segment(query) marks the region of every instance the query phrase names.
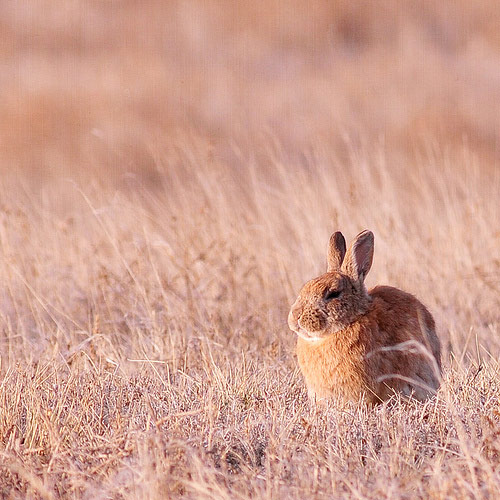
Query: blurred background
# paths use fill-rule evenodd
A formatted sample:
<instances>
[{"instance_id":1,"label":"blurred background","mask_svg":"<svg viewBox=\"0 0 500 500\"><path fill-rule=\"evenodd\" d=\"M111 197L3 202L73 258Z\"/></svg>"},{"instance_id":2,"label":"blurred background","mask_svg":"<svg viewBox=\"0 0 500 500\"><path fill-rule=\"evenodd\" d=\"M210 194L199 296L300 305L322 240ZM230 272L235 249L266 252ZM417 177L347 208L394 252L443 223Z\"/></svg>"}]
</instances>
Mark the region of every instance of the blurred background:
<instances>
[{"instance_id":1,"label":"blurred background","mask_svg":"<svg viewBox=\"0 0 500 500\"><path fill-rule=\"evenodd\" d=\"M28 2L4 0L0 4L0 166L2 175L29 175L28 183L46 182L55 177L99 176L118 183L126 171L135 173L154 187L158 169L158 158L176 142L203 141L218 160L239 168L250 155L259 156L259 146L274 140L293 164L303 163L313 144L326 144L342 160L356 149L373 150L382 144L389 163L409 169L419 154L431 156L436 149L463 167L465 154L474 156L483 170L497 169L499 157L500 105L500 7L495 1L471 2L466 0L365 2L361 1L227 1L39 0Z\"/></svg>"}]
</instances>

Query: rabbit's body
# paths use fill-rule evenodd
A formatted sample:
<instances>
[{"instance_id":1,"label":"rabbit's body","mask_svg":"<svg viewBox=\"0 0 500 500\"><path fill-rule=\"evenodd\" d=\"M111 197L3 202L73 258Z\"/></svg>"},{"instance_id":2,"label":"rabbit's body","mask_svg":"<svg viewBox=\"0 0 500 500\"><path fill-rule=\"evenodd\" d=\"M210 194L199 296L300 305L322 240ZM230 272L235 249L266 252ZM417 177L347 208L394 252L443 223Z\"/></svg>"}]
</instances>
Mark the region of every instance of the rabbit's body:
<instances>
[{"instance_id":1,"label":"rabbit's body","mask_svg":"<svg viewBox=\"0 0 500 500\"><path fill-rule=\"evenodd\" d=\"M428 310L413 296L395 288L386 286L379 286L369 292L371 303L367 312L344 329L320 340L310 341L299 337L297 344L297 354L299 365L306 380L309 394L312 398L321 399L333 396L351 400L365 399L369 402L375 403L387 399L395 390L409 395L413 391L415 397L424 400L429 390L425 388L437 389L438 383L434 368L416 345L400 345L406 342L414 341L424 346L435 346L434 322ZM439 360L439 350L435 348L432 354ZM421 323L424 325L426 338L422 332ZM413 312L409 317L406 313L409 309Z\"/></svg>"},{"instance_id":2,"label":"rabbit's body","mask_svg":"<svg viewBox=\"0 0 500 500\"><path fill-rule=\"evenodd\" d=\"M334 248L329 256L329 272L305 285L290 313L289 320L290 328L298 334L297 352L298 362L305 379L310 397L317 400L331 397L355 401L363 399L371 404L388 399L395 391L421 400L426 399L439 387L440 363L440 348L432 316L422 303L410 294L389 286L379 286L367 292L362 281L369 269L373 252L373 235L369 232L368 243L357 244L368 232L359 235L343 262L345 250L339 237L329 245L340 245L337 256ZM357 255L358 262L353 262Z\"/></svg>"}]
</instances>

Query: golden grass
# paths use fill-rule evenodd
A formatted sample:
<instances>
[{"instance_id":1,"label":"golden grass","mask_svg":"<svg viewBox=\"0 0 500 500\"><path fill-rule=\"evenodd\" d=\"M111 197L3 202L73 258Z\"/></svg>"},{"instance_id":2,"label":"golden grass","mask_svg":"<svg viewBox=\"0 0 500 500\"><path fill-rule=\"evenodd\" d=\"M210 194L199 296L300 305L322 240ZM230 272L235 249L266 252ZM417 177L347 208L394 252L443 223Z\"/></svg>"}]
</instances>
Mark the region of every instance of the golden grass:
<instances>
[{"instance_id":1,"label":"golden grass","mask_svg":"<svg viewBox=\"0 0 500 500\"><path fill-rule=\"evenodd\" d=\"M472 8L468 2L423 2L419 11L406 2L385 2L375 8L354 2L314 3L306 10L301 3L248 2L61 2L56 9L50 1L24 7L14 2L1 3L0 49L5 61L0 136L0 498L436 498L496 498L500 493L500 314L500 175L498 167L498 30L491 28L500 13L494 5ZM443 346L444 380L436 399L424 404L395 399L373 410L355 406L316 408L309 404L294 355L295 338L285 325L288 309L303 282L324 271L329 233L340 228L349 239L366 227L375 232L375 259L366 284L392 284L414 293L434 312Z\"/></svg>"}]
</instances>

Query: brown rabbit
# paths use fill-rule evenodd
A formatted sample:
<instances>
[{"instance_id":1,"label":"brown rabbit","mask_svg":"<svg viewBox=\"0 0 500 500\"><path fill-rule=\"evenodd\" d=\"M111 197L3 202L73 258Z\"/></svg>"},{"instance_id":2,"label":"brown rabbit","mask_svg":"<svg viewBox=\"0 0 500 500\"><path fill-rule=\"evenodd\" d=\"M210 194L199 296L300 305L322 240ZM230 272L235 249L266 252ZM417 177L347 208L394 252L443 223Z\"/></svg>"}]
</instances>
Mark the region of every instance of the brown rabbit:
<instances>
[{"instance_id":1,"label":"brown rabbit","mask_svg":"<svg viewBox=\"0 0 500 500\"><path fill-rule=\"evenodd\" d=\"M386 400L396 391L420 400L428 399L438 388L441 374L440 343L435 331L435 323L430 313L422 303L410 294L389 286L378 286L367 292L363 282L372 264L374 245L373 232L363 231L354 240L346 254L346 241L340 232L334 233L330 239L328 251L328 268L325 274L305 284L290 311L288 319L289 327L298 335L297 350L298 361L306 382L310 398L318 399L333 397L348 401L364 400L373 404Z\"/></svg>"}]
</instances>

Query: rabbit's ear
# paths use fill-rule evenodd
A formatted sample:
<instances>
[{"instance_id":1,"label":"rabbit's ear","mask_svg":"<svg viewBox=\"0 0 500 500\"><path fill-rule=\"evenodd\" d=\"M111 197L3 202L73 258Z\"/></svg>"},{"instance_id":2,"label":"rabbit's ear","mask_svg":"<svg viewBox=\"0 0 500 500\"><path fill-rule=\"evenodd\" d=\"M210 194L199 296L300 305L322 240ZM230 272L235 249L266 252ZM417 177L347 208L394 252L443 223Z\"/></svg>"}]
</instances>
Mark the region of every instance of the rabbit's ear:
<instances>
[{"instance_id":1,"label":"rabbit's ear","mask_svg":"<svg viewBox=\"0 0 500 500\"><path fill-rule=\"evenodd\" d=\"M340 269L346 253L346 244L345 239L341 232L335 232L330 237L327 255L327 271L330 272Z\"/></svg>"},{"instance_id":2,"label":"rabbit's ear","mask_svg":"<svg viewBox=\"0 0 500 500\"><path fill-rule=\"evenodd\" d=\"M356 236L347 253L341 269L353 279L363 281L371 267L372 263L374 248L374 236L371 231L365 230Z\"/></svg>"}]
</instances>

